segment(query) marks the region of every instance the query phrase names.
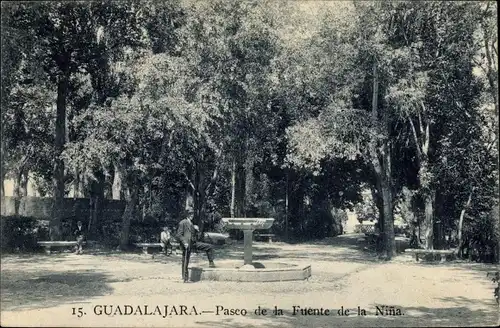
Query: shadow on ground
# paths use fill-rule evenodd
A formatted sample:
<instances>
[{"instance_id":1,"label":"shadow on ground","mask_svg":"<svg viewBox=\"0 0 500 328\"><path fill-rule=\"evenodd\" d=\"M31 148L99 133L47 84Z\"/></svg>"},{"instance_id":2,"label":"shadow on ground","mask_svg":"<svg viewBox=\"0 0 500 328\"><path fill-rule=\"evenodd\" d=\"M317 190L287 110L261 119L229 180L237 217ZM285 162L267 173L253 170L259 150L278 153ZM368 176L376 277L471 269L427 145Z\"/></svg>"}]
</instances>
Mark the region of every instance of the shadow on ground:
<instances>
[{"instance_id":1,"label":"shadow on ground","mask_svg":"<svg viewBox=\"0 0 500 328\"><path fill-rule=\"evenodd\" d=\"M45 308L60 305L66 303L81 303L95 297L112 294L113 288L108 285L112 281L108 275L91 271L94 270L62 272L48 271L48 270L33 272L21 270L3 270L0 284L1 288L1 300L2 310L20 310L40 308Z\"/></svg>"},{"instance_id":2,"label":"shadow on ground","mask_svg":"<svg viewBox=\"0 0 500 328\"><path fill-rule=\"evenodd\" d=\"M376 315L375 304L372 309L366 309L367 316L357 316L357 309L351 309L351 316L339 316L337 312L340 306L330 311L330 315L293 315L292 310L283 310L283 315L274 315L270 309L269 314L257 316L248 308L249 316L253 322L245 323L229 318L222 317L218 320L197 321L197 323L206 327L241 328L261 326L266 327L360 327L441 327L497 326L498 321L498 311L484 309L494 309L490 303L478 304L477 300L461 298L455 299L450 298L445 301L450 305L442 308L414 307L401 308L403 315L399 316L393 315ZM483 309L475 309L471 307L480 305Z\"/></svg>"},{"instance_id":3,"label":"shadow on ground","mask_svg":"<svg viewBox=\"0 0 500 328\"><path fill-rule=\"evenodd\" d=\"M378 259L376 252L366 249L366 243L358 241L361 235L356 234L345 235L304 243L295 243L291 244L279 242L280 243L253 242L253 258L256 260L277 260L282 259L286 261L293 259L317 261L347 261L357 263L380 263L384 261ZM240 243L234 243L233 245L217 250L217 256L224 259L243 259L243 245Z\"/></svg>"},{"instance_id":4,"label":"shadow on ground","mask_svg":"<svg viewBox=\"0 0 500 328\"><path fill-rule=\"evenodd\" d=\"M21 265L29 265L35 267L40 264L47 264L48 258L52 264L56 264L60 262L66 262L68 255L73 253L61 253L62 257L58 254L46 255L43 253L30 253L28 254L2 254L1 259L2 263L15 263Z\"/></svg>"},{"instance_id":5,"label":"shadow on ground","mask_svg":"<svg viewBox=\"0 0 500 328\"><path fill-rule=\"evenodd\" d=\"M286 261L292 258L299 259L309 259L317 261L347 261L359 263L374 262L380 262L376 256L375 252L367 250L364 243L360 243L358 239L361 235L343 235L305 243L297 243L293 244L281 243L254 242L253 246L254 260L277 260L282 259ZM143 254L140 249L131 249L130 251L124 252L108 249L89 248L85 250L85 255L110 258L123 258L132 259L139 262L177 262L181 256L173 254L166 256L158 251L147 255ZM46 255L42 253L28 254L10 254L2 257L2 262L12 260L19 264L24 264L29 263L35 266L38 264L46 264L49 258L51 263L66 262L66 256L71 256L72 252L65 250L59 250L50 255ZM243 253L244 251L242 242L235 242L229 245L219 246L215 246L215 254L218 259L243 259ZM294 248L295 245L300 246L301 252ZM318 252L318 247L322 250ZM203 252L198 254L203 256Z\"/></svg>"}]
</instances>

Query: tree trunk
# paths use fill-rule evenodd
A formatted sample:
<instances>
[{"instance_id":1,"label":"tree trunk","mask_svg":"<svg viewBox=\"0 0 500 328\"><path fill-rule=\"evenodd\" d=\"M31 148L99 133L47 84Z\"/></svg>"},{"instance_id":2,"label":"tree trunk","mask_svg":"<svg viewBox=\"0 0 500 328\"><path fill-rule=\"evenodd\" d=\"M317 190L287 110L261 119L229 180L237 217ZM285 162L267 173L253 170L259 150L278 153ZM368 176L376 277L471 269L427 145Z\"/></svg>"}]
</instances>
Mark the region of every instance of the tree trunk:
<instances>
[{"instance_id":1,"label":"tree trunk","mask_svg":"<svg viewBox=\"0 0 500 328\"><path fill-rule=\"evenodd\" d=\"M231 177L231 197L230 210L230 214L231 218L235 218L235 211L236 191L236 160L233 156L232 164Z\"/></svg>"},{"instance_id":2,"label":"tree trunk","mask_svg":"<svg viewBox=\"0 0 500 328\"><path fill-rule=\"evenodd\" d=\"M103 195L104 199L112 199L113 197L113 185L112 177L108 174L109 175L105 175L103 185Z\"/></svg>"},{"instance_id":3,"label":"tree trunk","mask_svg":"<svg viewBox=\"0 0 500 328\"><path fill-rule=\"evenodd\" d=\"M98 220L101 216L103 208L104 198L105 177L101 170L94 172L94 174L97 180L91 182L91 197L93 200L93 205L91 209L91 214L92 212L91 219L88 225L88 237L91 238L95 237L97 229L96 230Z\"/></svg>"},{"instance_id":4,"label":"tree trunk","mask_svg":"<svg viewBox=\"0 0 500 328\"><path fill-rule=\"evenodd\" d=\"M163 135L161 149L159 157L159 161L161 168L159 188L160 201L162 213L166 213L169 207L169 202L171 202L171 198L168 192L169 172L167 168L168 159L172 143L175 130L170 131L170 134L167 129L163 129Z\"/></svg>"},{"instance_id":5,"label":"tree trunk","mask_svg":"<svg viewBox=\"0 0 500 328\"><path fill-rule=\"evenodd\" d=\"M121 200L122 184L122 175L119 164L115 164L114 167L114 171L112 187L112 199L117 200Z\"/></svg>"},{"instance_id":6,"label":"tree trunk","mask_svg":"<svg viewBox=\"0 0 500 328\"><path fill-rule=\"evenodd\" d=\"M460 257L464 256L463 255L463 224L466 211L470 206L473 194L472 190L469 195L468 199L464 207L461 211L459 221L457 234L458 242L458 252Z\"/></svg>"},{"instance_id":7,"label":"tree trunk","mask_svg":"<svg viewBox=\"0 0 500 328\"><path fill-rule=\"evenodd\" d=\"M5 180L4 165L2 160L2 167L0 170L0 199L4 200L3 199L5 195L5 186L4 182ZM3 158L3 155L2 156Z\"/></svg>"},{"instance_id":8,"label":"tree trunk","mask_svg":"<svg viewBox=\"0 0 500 328\"><path fill-rule=\"evenodd\" d=\"M374 135L370 141L369 150L372 165L377 181L377 187L382 199L383 222L379 222L379 226L381 230L381 240L383 245L385 258L389 260L393 257L395 248L394 232L393 209L392 184L391 161L391 157L388 131L389 127L388 116L386 112L383 113L383 121L380 123L378 112L378 92L379 86L377 64L373 63L373 79L372 108L371 117L374 130L381 129L382 134L386 138L380 148L380 155L377 149L378 141Z\"/></svg>"},{"instance_id":9,"label":"tree trunk","mask_svg":"<svg viewBox=\"0 0 500 328\"><path fill-rule=\"evenodd\" d=\"M169 207L169 201L171 201L171 199L168 191L169 189L168 185L169 181L169 177L168 172L165 167L164 167L161 173L159 181L158 191L160 199L161 209L162 214L163 214L167 212Z\"/></svg>"},{"instance_id":10,"label":"tree trunk","mask_svg":"<svg viewBox=\"0 0 500 328\"><path fill-rule=\"evenodd\" d=\"M83 174L83 177L80 173L79 178L79 185L78 187L79 193L78 197L81 198L86 198L88 195L88 185L87 181L89 180Z\"/></svg>"},{"instance_id":11,"label":"tree trunk","mask_svg":"<svg viewBox=\"0 0 500 328\"><path fill-rule=\"evenodd\" d=\"M345 213L343 210L334 207L334 206L330 197L327 201L322 203L324 207L324 211L325 210L330 213L331 216L330 233L327 237L332 237L343 234L342 218ZM317 208L317 206L314 207Z\"/></svg>"},{"instance_id":12,"label":"tree trunk","mask_svg":"<svg viewBox=\"0 0 500 328\"><path fill-rule=\"evenodd\" d=\"M383 202L382 185L383 181L382 174L382 164L379 158L377 150L377 141L375 136L372 136L372 140L370 140L369 149L370 152L371 162L375 176L377 192L376 195L382 200L382 204L380 213L380 218L383 218L385 213L384 212ZM378 112L378 77L377 66L375 62L373 65L373 80L372 101L371 118L373 127L376 131L379 127ZM376 204L380 204L375 198L374 200ZM383 229L383 225L379 228Z\"/></svg>"},{"instance_id":13,"label":"tree trunk","mask_svg":"<svg viewBox=\"0 0 500 328\"><path fill-rule=\"evenodd\" d=\"M424 199L424 215L425 237L424 237L426 249L433 249L434 229L434 207L436 191L432 188L432 179L429 156L430 138L430 120L425 118L426 108L423 102L421 102L422 112L418 112L419 130L419 134L411 117L410 116L409 121L415 144L417 155L417 160L419 168L418 174L419 190Z\"/></svg>"},{"instance_id":14,"label":"tree trunk","mask_svg":"<svg viewBox=\"0 0 500 328\"><path fill-rule=\"evenodd\" d=\"M384 166L384 174L382 178L382 196L384 216L383 227L383 231L382 231L384 250L386 259L391 259L393 256L396 248L395 243L394 227L393 206L394 208L393 200L391 180L392 173L390 167L391 163L390 150L389 145L386 143L384 147L384 154L383 152L384 160L383 162Z\"/></svg>"},{"instance_id":15,"label":"tree trunk","mask_svg":"<svg viewBox=\"0 0 500 328\"><path fill-rule=\"evenodd\" d=\"M489 89L494 105L496 117L499 118L499 109L497 73L498 59L495 49L490 49L490 45L494 45L495 41L497 44L497 34L491 32L488 28L487 22L483 22L482 26L483 32L483 38L485 53L487 64L486 74L490 88ZM496 251L497 262L500 263L500 214L497 220L497 235L498 237ZM485 12L483 19L487 20L491 17L495 17L494 13L496 6L490 12L490 2L487 2ZM496 140L497 151L500 151L500 143L498 121L496 121L496 127L494 128ZM500 159L497 153L497 168L500 167ZM496 186L497 196L498 194L498 178L497 176ZM492 14L492 16L488 15Z\"/></svg>"},{"instance_id":16,"label":"tree trunk","mask_svg":"<svg viewBox=\"0 0 500 328\"><path fill-rule=\"evenodd\" d=\"M305 195L304 184L300 175L295 175L295 187L291 189L294 191L290 193L290 197L292 197L291 205L293 209L292 211L293 225L293 237L297 237L297 234L301 239L303 236L303 223L305 219L305 210L304 201Z\"/></svg>"},{"instance_id":17,"label":"tree trunk","mask_svg":"<svg viewBox=\"0 0 500 328\"><path fill-rule=\"evenodd\" d=\"M150 185L146 183L142 186L142 195L144 195L140 198L142 199L141 214L142 220L144 220L148 213L150 208L149 196L150 194Z\"/></svg>"},{"instance_id":18,"label":"tree trunk","mask_svg":"<svg viewBox=\"0 0 500 328\"><path fill-rule=\"evenodd\" d=\"M5 161L4 159L6 154L5 153L6 148L5 145L5 138L2 137L0 141L0 148L1 146L0 153L0 200L2 200L2 202L5 195L5 187L4 183L6 174L5 169ZM2 110L1 125L1 130L3 133L4 129L4 117L3 113L6 111ZM3 101L2 103L2 108L3 106ZM2 89L3 91L3 87L2 85Z\"/></svg>"},{"instance_id":19,"label":"tree trunk","mask_svg":"<svg viewBox=\"0 0 500 328\"><path fill-rule=\"evenodd\" d=\"M235 213L237 217L246 217L245 209L246 205L245 203L246 199L246 172L244 164L244 157L242 153L237 161L236 172L236 179L235 202Z\"/></svg>"},{"instance_id":20,"label":"tree trunk","mask_svg":"<svg viewBox=\"0 0 500 328\"><path fill-rule=\"evenodd\" d=\"M434 222L433 218L434 210L434 204L435 192L430 190L425 196L424 220L426 228L425 235L425 248L431 250L433 249L434 227Z\"/></svg>"},{"instance_id":21,"label":"tree trunk","mask_svg":"<svg viewBox=\"0 0 500 328\"><path fill-rule=\"evenodd\" d=\"M246 149L244 141L240 141L236 149L233 153L232 163L231 182L231 202L230 207L231 217L245 217L246 180L246 171L245 167L246 157Z\"/></svg>"},{"instance_id":22,"label":"tree trunk","mask_svg":"<svg viewBox=\"0 0 500 328\"><path fill-rule=\"evenodd\" d=\"M218 178L219 174L219 169L222 165L222 149L215 160L215 167L207 186L205 186L204 182L200 188L199 195L199 223L200 233L203 234L205 227L205 223L207 216L207 201L213 196Z\"/></svg>"},{"instance_id":23,"label":"tree trunk","mask_svg":"<svg viewBox=\"0 0 500 328\"><path fill-rule=\"evenodd\" d=\"M200 165L197 161L195 165L194 179L193 183L195 188L193 191L193 204L194 212L193 223L199 225L201 221L201 209L203 205L204 201L204 185L203 187L204 182L205 174L203 165Z\"/></svg>"},{"instance_id":24,"label":"tree trunk","mask_svg":"<svg viewBox=\"0 0 500 328\"><path fill-rule=\"evenodd\" d=\"M14 212L15 216L19 216L19 209L22 196L21 193L21 187L22 171L19 169L16 173L14 183L13 193L14 197Z\"/></svg>"},{"instance_id":25,"label":"tree trunk","mask_svg":"<svg viewBox=\"0 0 500 328\"><path fill-rule=\"evenodd\" d=\"M254 159L252 155L248 155L250 156L246 156L246 160L244 164L245 173L243 178L245 182L244 189L244 203L246 206L247 202L251 202L252 204L255 181L253 170L254 164Z\"/></svg>"},{"instance_id":26,"label":"tree trunk","mask_svg":"<svg viewBox=\"0 0 500 328\"><path fill-rule=\"evenodd\" d=\"M385 231L384 230L384 213L383 198L381 193L382 187L382 183L381 181L382 177L374 171L374 173L376 177L377 183L376 181L376 186L371 188L371 192L372 198L378 211L378 225L381 232Z\"/></svg>"},{"instance_id":27,"label":"tree trunk","mask_svg":"<svg viewBox=\"0 0 500 328\"><path fill-rule=\"evenodd\" d=\"M498 100L498 90L496 78L497 78L496 73L493 68L494 63L497 58L494 58L494 54L490 48L490 42L494 42L491 34L486 24L482 24L483 30L483 38L485 54L486 59L487 63L487 68L486 73L488 80L490 92L494 103L495 111L498 115L499 111ZM488 5L487 12L489 9L489 3Z\"/></svg>"},{"instance_id":28,"label":"tree trunk","mask_svg":"<svg viewBox=\"0 0 500 328\"><path fill-rule=\"evenodd\" d=\"M286 183L285 202L285 239L288 243L289 241L289 227L288 216L289 208L288 210L289 204L289 177L288 168L286 171Z\"/></svg>"},{"instance_id":29,"label":"tree trunk","mask_svg":"<svg viewBox=\"0 0 500 328\"><path fill-rule=\"evenodd\" d=\"M27 197L28 195L28 189L29 175L29 171L25 170L23 170L23 172L21 176L20 187L20 191L21 197Z\"/></svg>"},{"instance_id":30,"label":"tree trunk","mask_svg":"<svg viewBox=\"0 0 500 328\"><path fill-rule=\"evenodd\" d=\"M57 92L56 121L55 124L55 137L54 158L53 185L54 191L53 195L54 199L53 208L53 219L50 221L51 225L50 234L51 240L55 240L61 238L61 224L63 205L65 193L64 172L64 163L61 157L64 147L66 136L66 103L68 90L69 76L69 70L65 69L59 77Z\"/></svg>"},{"instance_id":31,"label":"tree trunk","mask_svg":"<svg viewBox=\"0 0 500 328\"><path fill-rule=\"evenodd\" d=\"M128 247L129 241L130 226L138 199L138 188L134 185L126 200L127 201L125 209L122 218L122 227L120 237L120 249L125 251Z\"/></svg>"},{"instance_id":32,"label":"tree trunk","mask_svg":"<svg viewBox=\"0 0 500 328\"><path fill-rule=\"evenodd\" d=\"M73 198L75 201L78 197L79 199L80 189L79 191L80 183L80 176L79 171L80 170L76 169L74 174L75 174L73 185Z\"/></svg>"},{"instance_id":33,"label":"tree trunk","mask_svg":"<svg viewBox=\"0 0 500 328\"><path fill-rule=\"evenodd\" d=\"M422 134L423 142L421 149L420 161L419 178L420 186L424 193L424 220L426 228L425 237L425 249L434 249L433 241L434 227L434 213L435 191L432 189L429 165L429 155L428 157L430 138L430 124L428 121Z\"/></svg>"}]
</instances>

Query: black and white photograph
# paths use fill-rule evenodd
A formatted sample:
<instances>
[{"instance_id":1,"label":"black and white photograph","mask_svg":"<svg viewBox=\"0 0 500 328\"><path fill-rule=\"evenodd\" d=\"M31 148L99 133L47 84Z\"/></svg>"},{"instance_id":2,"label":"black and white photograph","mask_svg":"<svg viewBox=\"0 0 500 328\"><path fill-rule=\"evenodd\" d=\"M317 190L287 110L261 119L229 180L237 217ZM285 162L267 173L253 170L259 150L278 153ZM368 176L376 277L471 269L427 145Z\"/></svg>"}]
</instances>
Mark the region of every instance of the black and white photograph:
<instances>
[{"instance_id":1,"label":"black and white photograph","mask_svg":"<svg viewBox=\"0 0 500 328\"><path fill-rule=\"evenodd\" d=\"M500 264L498 52L497 1L139 0L92 0L83 1L1 1L1 108L0 327L211 327L234 328L267 327L496 327L500 325Z\"/></svg>"}]
</instances>

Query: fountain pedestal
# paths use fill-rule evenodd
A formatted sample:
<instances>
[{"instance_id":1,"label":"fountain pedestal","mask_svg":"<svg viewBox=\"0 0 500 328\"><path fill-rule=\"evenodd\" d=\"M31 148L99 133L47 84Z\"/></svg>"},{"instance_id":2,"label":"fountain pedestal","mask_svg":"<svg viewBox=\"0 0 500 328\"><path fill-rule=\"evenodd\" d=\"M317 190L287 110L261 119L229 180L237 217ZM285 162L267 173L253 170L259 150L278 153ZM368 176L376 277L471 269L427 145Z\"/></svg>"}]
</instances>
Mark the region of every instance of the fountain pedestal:
<instances>
[{"instance_id":1,"label":"fountain pedestal","mask_svg":"<svg viewBox=\"0 0 500 328\"><path fill-rule=\"evenodd\" d=\"M244 266L247 265L251 265L252 263L252 259L253 255L252 250L253 230L243 230L244 236Z\"/></svg>"},{"instance_id":2,"label":"fountain pedestal","mask_svg":"<svg viewBox=\"0 0 500 328\"><path fill-rule=\"evenodd\" d=\"M244 265L242 268L246 269L250 269L254 267L252 264L252 253L253 231L257 229L269 229L272 225L274 221L274 218L221 218L227 228L231 229L242 230L244 234Z\"/></svg>"}]
</instances>

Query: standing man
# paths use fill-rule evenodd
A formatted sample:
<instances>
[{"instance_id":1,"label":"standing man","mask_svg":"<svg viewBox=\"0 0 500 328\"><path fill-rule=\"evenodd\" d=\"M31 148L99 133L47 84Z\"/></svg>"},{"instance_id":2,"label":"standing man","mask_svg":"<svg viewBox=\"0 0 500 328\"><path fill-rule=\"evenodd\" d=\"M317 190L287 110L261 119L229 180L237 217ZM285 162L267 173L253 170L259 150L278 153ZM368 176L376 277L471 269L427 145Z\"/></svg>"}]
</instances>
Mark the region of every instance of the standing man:
<instances>
[{"instance_id":1,"label":"standing man","mask_svg":"<svg viewBox=\"0 0 500 328\"><path fill-rule=\"evenodd\" d=\"M74 233L77 242L76 249L76 254L79 255L83 254L83 250L84 234L81 221L78 221L77 224L77 229Z\"/></svg>"},{"instance_id":2,"label":"standing man","mask_svg":"<svg viewBox=\"0 0 500 328\"><path fill-rule=\"evenodd\" d=\"M194 227L191 221L193 217L193 210L187 210L185 218L179 222L176 234L176 238L178 239L180 246L182 250L182 276L184 283L188 282L189 275L188 271L188 267L193 238L194 231Z\"/></svg>"},{"instance_id":3,"label":"standing man","mask_svg":"<svg viewBox=\"0 0 500 328\"><path fill-rule=\"evenodd\" d=\"M189 281L189 277L188 268L190 256L192 250L202 250L207 252L210 267L214 267L213 256L213 249L210 244L200 243L196 243L196 232L195 227L192 222L194 211L191 209L186 211L186 217L182 220L179 223L176 235L176 237L179 241L182 252L182 278L185 283Z\"/></svg>"}]
</instances>

